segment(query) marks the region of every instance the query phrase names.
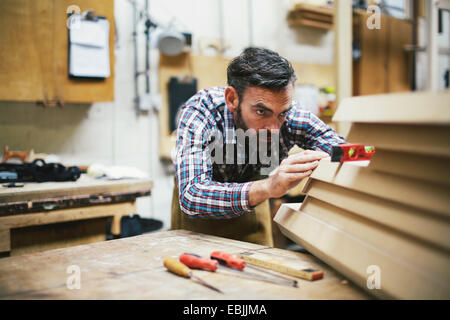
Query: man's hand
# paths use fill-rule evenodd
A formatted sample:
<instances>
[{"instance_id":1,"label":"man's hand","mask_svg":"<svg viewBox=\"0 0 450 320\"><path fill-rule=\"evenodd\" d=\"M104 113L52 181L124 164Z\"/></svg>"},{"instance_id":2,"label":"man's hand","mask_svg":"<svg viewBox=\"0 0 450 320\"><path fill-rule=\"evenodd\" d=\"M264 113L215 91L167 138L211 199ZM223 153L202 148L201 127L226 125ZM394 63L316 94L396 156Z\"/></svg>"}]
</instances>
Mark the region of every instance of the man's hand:
<instances>
[{"instance_id":1,"label":"man's hand","mask_svg":"<svg viewBox=\"0 0 450 320\"><path fill-rule=\"evenodd\" d=\"M329 157L328 153L308 150L289 156L281 162L279 167L273 171L267 179L256 181L251 187L249 193L249 202L250 206L254 206L269 198L277 198L283 196L291 189L301 182L301 180L311 175L312 171L317 167L320 159Z\"/></svg>"}]
</instances>

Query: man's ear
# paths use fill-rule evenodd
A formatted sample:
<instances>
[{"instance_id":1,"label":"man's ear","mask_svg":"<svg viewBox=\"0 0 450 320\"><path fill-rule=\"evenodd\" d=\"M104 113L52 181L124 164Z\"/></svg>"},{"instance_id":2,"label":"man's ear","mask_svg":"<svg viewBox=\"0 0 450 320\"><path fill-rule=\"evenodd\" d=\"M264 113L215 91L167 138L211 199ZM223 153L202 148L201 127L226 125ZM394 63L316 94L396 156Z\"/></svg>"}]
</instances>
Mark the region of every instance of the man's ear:
<instances>
[{"instance_id":1,"label":"man's ear","mask_svg":"<svg viewBox=\"0 0 450 320\"><path fill-rule=\"evenodd\" d=\"M231 86L227 86L225 90L225 101L228 108L232 113L236 112L238 108L239 104L239 97L235 88Z\"/></svg>"}]
</instances>

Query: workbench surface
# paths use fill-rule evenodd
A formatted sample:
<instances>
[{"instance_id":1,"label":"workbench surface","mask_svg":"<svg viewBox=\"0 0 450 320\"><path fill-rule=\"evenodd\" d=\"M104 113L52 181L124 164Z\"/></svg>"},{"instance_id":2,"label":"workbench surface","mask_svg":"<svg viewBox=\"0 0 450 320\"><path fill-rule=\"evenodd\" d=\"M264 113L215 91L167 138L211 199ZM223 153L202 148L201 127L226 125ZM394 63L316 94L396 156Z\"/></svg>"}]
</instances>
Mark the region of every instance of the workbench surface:
<instances>
[{"instance_id":1,"label":"workbench surface","mask_svg":"<svg viewBox=\"0 0 450 320\"><path fill-rule=\"evenodd\" d=\"M151 190L153 186L153 182L149 179L123 179L117 180L97 179L83 173L77 181L53 182L31 182L23 183L24 187L12 188L7 188L0 185L0 203L35 200L48 198L76 196L88 194L93 195L101 193L128 192L147 190Z\"/></svg>"},{"instance_id":2,"label":"workbench surface","mask_svg":"<svg viewBox=\"0 0 450 320\"><path fill-rule=\"evenodd\" d=\"M340 275L311 255L257 245L250 243L238 241L181 230L157 232L134 237L53 250L20 256L0 259L0 299L181 299L244 299L248 300L267 299L366 299L371 297L365 292L347 281ZM184 252L195 253L205 257L217 249L233 254L246 251L263 250L281 258L285 256L294 257L307 262L314 268L324 270L324 279L313 281L298 279L299 288L290 287L251 279L219 269L216 273L194 269L194 274L222 290L224 294L218 293L191 280L177 276L166 270L162 263L165 256L177 257ZM78 266L80 271L80 289L69 289L67 285L68 279L74 276L69 266Z\"/></svg>"}]
</instances>

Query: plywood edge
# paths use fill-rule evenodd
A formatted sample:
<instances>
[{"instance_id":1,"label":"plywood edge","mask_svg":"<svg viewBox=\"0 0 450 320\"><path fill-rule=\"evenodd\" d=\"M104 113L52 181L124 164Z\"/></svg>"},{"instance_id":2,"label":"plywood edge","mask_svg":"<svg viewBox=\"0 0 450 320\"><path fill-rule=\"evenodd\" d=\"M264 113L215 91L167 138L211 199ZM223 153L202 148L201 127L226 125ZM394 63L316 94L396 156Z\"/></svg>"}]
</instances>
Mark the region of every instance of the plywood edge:
<instances>
[{"instance_id":1,"label":"plywood edge","mask_svg":"<svg viewBox=\"0 0 450 320\"><path fill-rule=\"evenodd\" d=\"M419 154L411 152L401 152L394 150L388 150L378 147L374 156L370 162L369 168L378 171L426 181L434 183L441 183L446 185L450 185L450 171L448 170L450 163L450 158L428 155Z\"/></svg>"},{"instance_id":2,"label":"plywood edge","mask_svg":"<svg viewBox=\"0 0 450 320\"><path fill-rule=\"evenodd\" d=\"M440 185L413 179L375 171L368 168L358 166L350 162L346 162L342 164L330 162L329 160L323 159L312 173L311 178L330 183L361 192L408 205L435 213L445 217L450 217L450 199L448 196L448 188L444 188Z\"/></svg>"},{"instance_id":3,"label":"plywood edge","mask_svg":"<svg viewBox=\"0 0 450 320\"><path fill-rule=\"evenodd\" d=\"M381 298L425 299L442 298L450 298L450 293L444 285L430 283L429 278L425 276L425 272L408 267L392 256L388 256L377 248L370 246L351 235L341 231L341 230L303 212L299 211L297 215L293 216L282 212L278 220L281 232L295 242L300 244L316 256L352 280L362 288L371 294ZM371 264L380 267L382 278L381 290L371 290L367 289L368 268Z\"/></svg>"},{"instance_id":4,"label":"plywood edge","mask_svg":"<svg viewBox=\"0 0 450 320\"><path fill-rule=\"evenodd\" d=\"M437 247L450 251L450 221L430 214L425 211L420 210L404 205L369 195L317 180L312 180L311 184L307 191L308 196L331 204L336 207L353 213L382 225L426 242Z\"/></svg>"},{"instance_id":5,"label":"plywood edge","mask_svg":"<svg viewBox=\"0 0 450 320\"><path fill-rule=\"evenodd\" d=\"M378 123L352 123L347 137L347 141L360 144L372 145L378 148L395 151L429 155L433 156L450 157L450 140L447 138L450 134L450 126L423 124L400 124Z\"/></svg>"},{"instance_id":6,"label":"plywood edge","mask_svg":"<svg viewBox=\"0 0 450 320\"><path fill-rule=\"evenodd\" d=\"M414 92L385 94L351 97L345 99L340 103L334 116L333 121L367 122L370 123L411 123L434 124L450 124L450 114L448 111L448 101L450 101L450 90L446 90L438 93L426 92Z\"/></svg>"}]
</instances>

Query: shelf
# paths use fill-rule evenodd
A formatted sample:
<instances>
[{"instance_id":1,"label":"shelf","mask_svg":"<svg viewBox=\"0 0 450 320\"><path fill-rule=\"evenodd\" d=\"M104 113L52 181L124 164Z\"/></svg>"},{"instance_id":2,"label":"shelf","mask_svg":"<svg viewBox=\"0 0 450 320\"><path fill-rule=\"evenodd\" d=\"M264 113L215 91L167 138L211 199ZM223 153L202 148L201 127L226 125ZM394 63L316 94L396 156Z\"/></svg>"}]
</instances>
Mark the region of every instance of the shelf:
<instances>
[{"instance_id":1,"label":"shelf","mask_svg":"<svg viewBox=\"0 0 450 320\"><path fill-rule=\"evenodd\" d=\"M311 5L303 4L296 4L293 8L289 10L287 18L288 24L290 27L301 26L305 26L328 30L333 29L333 18L334 12L333 8L315 6Z\"/></svg>"}]
</instances>

